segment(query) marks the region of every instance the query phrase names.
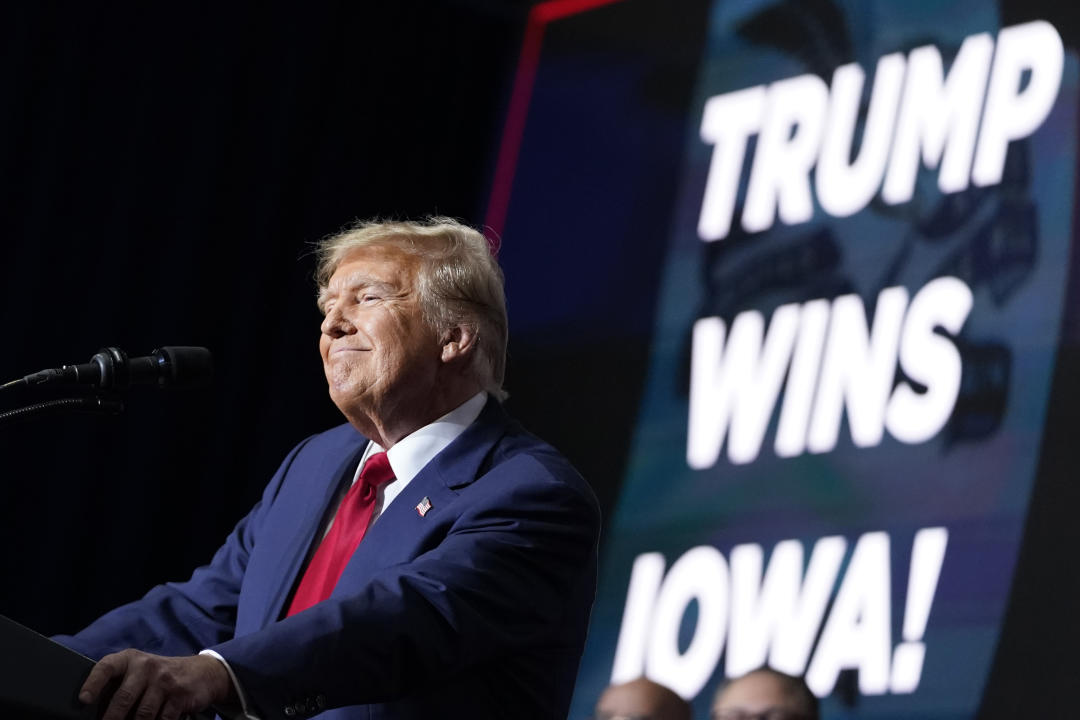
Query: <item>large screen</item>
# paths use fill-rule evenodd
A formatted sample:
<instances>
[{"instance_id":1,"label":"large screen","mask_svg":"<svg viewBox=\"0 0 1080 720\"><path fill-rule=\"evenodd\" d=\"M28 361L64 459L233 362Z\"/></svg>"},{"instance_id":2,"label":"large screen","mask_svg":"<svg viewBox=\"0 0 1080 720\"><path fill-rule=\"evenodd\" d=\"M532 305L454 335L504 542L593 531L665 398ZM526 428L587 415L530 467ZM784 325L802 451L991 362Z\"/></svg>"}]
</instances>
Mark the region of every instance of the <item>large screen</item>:
<instances>
[{"instance_id":1,"label":"large screen","mask_svg":"<svg viewBox=\"0 0 1080 720\"><path fill-rule=\"evenodd\" d=\"M645 675L678 691L703 718L719 683L764 665L804 677L828 713L856 709L859 717L966 717L978 710L999 644L1040 459L1073 249L1079 65L1060 22L1035 17L1009 23L993 2L716 2L696 9L704 31L672 26L658 32L667 44L692 43L697 55L670 63L662 48L635 44L654 8L629 0L621 3L542 3L531 28L544 24L546 46L530 57L528 122L512 128L517 174L499 179L505 222L504 251L516 262L554 233L540 217L561 216L558 245L595 263L589 271L562 270L584 316L600 319L602 299L652 293L648 313L609 311L595 333L615 337L647 321L647 351L625 446L608 450L622 458L619 498L606 524L598 596L571 717L586 717L604 686ZM653 282L626 285L602 263L637 255L655 260ZM536 327L558 325L558 302L536 312ZM684 96L656 89L661 70L686 87ZM572 157L587 166L571 178Z\"/></svg>"}]
</instances>

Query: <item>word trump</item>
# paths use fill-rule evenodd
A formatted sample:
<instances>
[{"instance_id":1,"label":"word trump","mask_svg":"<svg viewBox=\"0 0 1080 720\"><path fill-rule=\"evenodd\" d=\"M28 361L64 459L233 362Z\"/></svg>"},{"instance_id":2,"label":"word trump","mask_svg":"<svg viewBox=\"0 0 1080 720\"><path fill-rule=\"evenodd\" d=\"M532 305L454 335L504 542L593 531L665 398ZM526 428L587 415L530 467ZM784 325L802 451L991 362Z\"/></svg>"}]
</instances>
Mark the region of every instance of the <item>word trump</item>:
<instances>
[{"instance_id":1,"label":"word trump","mask_svg":"<svg viewBox=\"0 0 1080 720\"><path fill-rule=\"evenodd\" d=\"M971 310L974 296L966 284L955 277L941 277L928 282L909 300L907 288L899 286L883 289L877 299L873 325L869 327L862 299L855 294L781 306L775 310L766 333L764 315L751 309L735 316L728 334L722 319L710 316L696 321L693 332L687 451L688 466L701 470L716 464L726 435L728 460L737 465L756 460L786 379L786 388L777 426L774 448L779 457L828 452L836 446L845 409L853 442L858 448L879 445L886 429L895 439L911 444L927 441L942 429L950 417L960 389L962 358L951 338L959 332ZM897 363L908 380L896 381ZM922 386L918 391L909 380Z\"/></svg>"},{"instance_id":2,"label":"word trump","mask_svg":"<svg viewBox=\"0 0 1080 720\"><path fill-rule=\"evenodd\" d=\"M818 539L804 571L804 546L798 540L786 540L775 545L763 574L764 549L755 543L735 546L726 559L714 546L694 547L677 559L665 573L665 557L659 553L639 554L633 565L610 682L621 683L645 675L689 699L700 693L712 676L726 647L725 676L734 678L766 664L791 675L804 675L811 690L821 697L831 692L842 669L857 669L860 691L865 695L914 693L920 682L926 648L923 641L948 542L946 528L922 528L914 535L900 643L892 647L890 536L884 532L870 532L858 538L841 578L848 542L838 535ZM688 646L680 650L680 627L692 602L697 602L697 619Z\"/></svg>"},{"instance_id":3,"label":"word trump","mask_svg":"<svg viewBox=\"0 0 1080 720\"><path fill-rule=\"evenodd\" d=\"M863 209L880 190L883 201L892 205L908 202L913 196L920 160L930 169L939 167L938 186L945 194L1001 182L1009 142L1031 135L1047 117L1059 92L1064 60L1063 42L1054 27L1043 20L1001 29L996 44L987 32L965 38L946 76L940 51L932 45L916 48L905 57L898 52L879 58L858 152L853 148L866 73L857 63L836 68L830 88L819 76L808 74L712 97L705 104L700 134L705 143L714 145L697 231L703 241L718 241L729 234L749 136L758 135L741 218L742 228L750 233L770 229L777 214L786 225L810 221L813 211L810 171L820 208L832 216L847 217Z\"/></svg>"}]
</instances>

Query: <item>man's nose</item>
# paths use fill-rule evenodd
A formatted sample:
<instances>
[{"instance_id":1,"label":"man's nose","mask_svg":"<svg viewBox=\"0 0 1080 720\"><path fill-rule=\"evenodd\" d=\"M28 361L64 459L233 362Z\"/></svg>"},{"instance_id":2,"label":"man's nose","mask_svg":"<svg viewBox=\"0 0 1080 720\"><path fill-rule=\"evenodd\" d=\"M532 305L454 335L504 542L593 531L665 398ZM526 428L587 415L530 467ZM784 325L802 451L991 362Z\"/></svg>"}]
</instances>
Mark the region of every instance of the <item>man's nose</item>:
<instances>
[{"instance_id":1,"label":"man's nose","mask_svg":"<svg viewBox=\"0 0 1080 720\"><path fill-rule=\"evenodd\" d=\"M329 337L336 338L349 334L354 330L353 326L348 321L336 305L326 314L321 325L321 332Z\"/></svg>"}]
</instances>

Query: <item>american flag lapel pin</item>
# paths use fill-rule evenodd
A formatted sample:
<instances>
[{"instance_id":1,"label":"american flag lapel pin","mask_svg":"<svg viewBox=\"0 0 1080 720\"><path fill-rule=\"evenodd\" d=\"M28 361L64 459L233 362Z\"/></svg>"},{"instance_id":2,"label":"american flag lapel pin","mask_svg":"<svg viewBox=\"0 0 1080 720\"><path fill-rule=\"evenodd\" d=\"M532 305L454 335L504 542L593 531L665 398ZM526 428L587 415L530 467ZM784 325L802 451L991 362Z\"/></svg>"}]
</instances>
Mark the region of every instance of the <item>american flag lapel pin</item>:
<instances>
[{"instance_id":1,"label":"american flag lapel pin","mask_svg":"<svg viewBox=\"0 0 1080 720\"><path fill-rule=\"evenodd\" d=\"M426 495L416 506L416 510L420 517L424 517L432 508L432 504L429 498Z\"/></svg>"}]
</instances>

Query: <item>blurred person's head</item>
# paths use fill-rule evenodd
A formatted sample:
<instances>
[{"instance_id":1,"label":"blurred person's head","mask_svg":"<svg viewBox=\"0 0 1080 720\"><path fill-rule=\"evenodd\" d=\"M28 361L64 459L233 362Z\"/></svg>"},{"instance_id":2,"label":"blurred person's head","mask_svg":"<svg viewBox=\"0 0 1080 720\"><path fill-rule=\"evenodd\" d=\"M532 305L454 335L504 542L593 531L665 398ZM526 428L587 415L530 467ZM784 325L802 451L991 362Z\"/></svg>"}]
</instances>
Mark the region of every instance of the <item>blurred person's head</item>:
<instances>
[{"instance_id":1,"label":"blurred person's head","mask_svg":"<svg viewBox=\"0 0 1080 720\"><path fill-rule=\"evenodd\" d=\"M711 720L819 720L819 703L802 678L792 676L767 668L762 668L725 683L716 694L710 713Z\"/></svg>"},{"instance_id":2,"label":"blurred person's head","mask_svg":"<svg viewBox=\"0 0 1080 720\"><path fill-rule=\"evenodd\" d=\"M691 706L673 691L666 687L645 678L640 678L627 683L608 686L601 695L595 709L594 718L598 720L691 720Z\"/></svg>"}]
</instances>

